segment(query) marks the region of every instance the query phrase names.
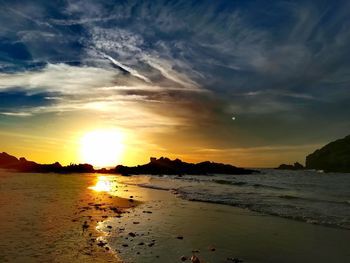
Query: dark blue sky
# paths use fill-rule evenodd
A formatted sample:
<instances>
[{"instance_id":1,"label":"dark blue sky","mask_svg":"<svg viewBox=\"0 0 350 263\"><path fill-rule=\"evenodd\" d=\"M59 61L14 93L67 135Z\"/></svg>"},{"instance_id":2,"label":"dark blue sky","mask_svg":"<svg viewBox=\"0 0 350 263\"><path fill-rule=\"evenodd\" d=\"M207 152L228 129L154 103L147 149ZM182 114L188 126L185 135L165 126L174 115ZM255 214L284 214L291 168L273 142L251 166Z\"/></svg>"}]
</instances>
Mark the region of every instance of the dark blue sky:
<instances>
[{"instance_id":1,"label":"dark blue sky","mask_svg":"<svg viewBox=\"0 0 350 263\"><path fill-rule=\"evenodd\" d=\"M215 159L254 165L260 165L296 159L302 161L306 153L329 141L350 134L350 1L236 1L232 0L204 1L191 0L175 1L156 0L148 1L12 1L0 0L0 131L7 135L14 130L31 134L38 123L55 122L61 127L68 124L61 120L80 116L88 111L93 121L97 119L101 126L115 126L131 130L139 129L155 145L167 152L200 159L200 152L207 150L203 155ZM167 140L169 136L187 147L176 147Z\"/></svg>"}]
</instances>

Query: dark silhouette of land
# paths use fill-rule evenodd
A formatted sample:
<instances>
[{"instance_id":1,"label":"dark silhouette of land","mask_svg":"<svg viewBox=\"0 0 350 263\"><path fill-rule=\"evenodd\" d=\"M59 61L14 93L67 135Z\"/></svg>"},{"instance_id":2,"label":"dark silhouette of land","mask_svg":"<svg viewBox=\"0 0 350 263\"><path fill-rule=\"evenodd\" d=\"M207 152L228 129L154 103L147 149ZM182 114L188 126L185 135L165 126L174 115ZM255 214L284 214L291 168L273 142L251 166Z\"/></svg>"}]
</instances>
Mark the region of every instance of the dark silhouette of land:
<instances>
[{"instance_id":1,"label":"dark silhouette of land","mask_svg":"<svg viewBox=\"0 0 350 263\"><path fill-rule=\"evenodd\" d=\"M313 153L308 155L306 158L306 167L309 169L313 169L322 170L326 172L341 172L350 173L350 134L344 138L334 141L317 150Z\"/></svg>"},{"instance_id":2,"label":"dark silhouette of land","mask_svg":"<svg viewBox=\"0 0 350 263\"><path fill-rule=\"evenodd\" d=\"M342 139L339 139L330 143L310 154L306 156L305 167L297 162L293 165L287 164L282 164L274 169L289 170L297 170L308 169L321 170L325 172L337 172L350 173L350 135L349 135Z\"/></svg>"},{"instance_id":3,"label":"dark silhouette of land","mask_svg":"<svg viewBox=\"0 0 350 263\"><path fill-rule=\"evenodd\" d=\"M44 173L94 173L94 172L110 174L134 175L141 174L164 175L164 174L171 175L186 175L184 174L195 175L222 174L250 174L258 171L238 167L231 165L206 161L197 164L184 162L178 159L172 160L162 157L158 159L151 157L149 163L147 164L131 167L119 165L111 169L102 168L102 169L95 170L93 166L89 164L73 164L66 166L62 166L60 163L56 162L52 164L39 164L33 161L29 161L22 157L18 159L4 152L0 154L0 168L7 169L14 171L21 172Z\"/></svg>"},{"instance_id":4,"label":"dark silhouette of land","mask_svg":"<svg viewBox=\"0 0 350 263\"><path fill-rule=\"evenodd\" d=\"M0 168L12 170L19 172L47 173L53 172L54 173L90 173L95 171L92 165L88 164L73 164L66 166L62 166L60 163L56 162L52 164L39 164L33 161L29 161L22 157L18 159L4 152L0 154Z\"/></svg>"},{"instance_id":5,"label":"dark silhouette of land","mask_svg":"<svg viewBox=\"0 0 350 263\"><path fill-rule=\"evenodd\" d=\"M220 174L250 174L258 171L248 169L236 167L232 165L218 163L207 161L194 164L195 163L190 163L184 162L179 159L171 160L167 158L162 157L158 159L151 157L148 164L130 167L119 165L114 169L114 172L126 175L133 174L146 174L159 175L163 174L172 175L197 175Z\"/></svg>"},{"instance_id":6,"label":"dark silhouette of land","mask_svg":"<svg viewBox=\"0 0 350 263\"><path fill-rule=\"evenodd\" d=\"M297 162L292 165L293 164L282 164L278 167L274 169L285 170L302 170L306 168L301 164L298 162Z\"/></svg>"}]
</instances>

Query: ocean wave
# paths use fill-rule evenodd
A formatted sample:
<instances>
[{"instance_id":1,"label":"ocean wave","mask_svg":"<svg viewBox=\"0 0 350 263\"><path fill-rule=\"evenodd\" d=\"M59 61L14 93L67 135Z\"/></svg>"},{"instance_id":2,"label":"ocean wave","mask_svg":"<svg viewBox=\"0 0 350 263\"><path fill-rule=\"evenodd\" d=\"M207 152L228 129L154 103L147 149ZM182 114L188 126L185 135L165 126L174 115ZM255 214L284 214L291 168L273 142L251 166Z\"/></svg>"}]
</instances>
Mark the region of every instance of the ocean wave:
<instances>
[{"instance_id":1,"label":"ocean wave","mask_svg":"<svg viewBox=\"0 0 350 263\"><path fill-rule=\"evenodd\" d=\"M251 210L259 213L287 218L314 224L336 227L346 229L350 229L350 202L347 188L346 188L342 177L340 183L332 178L331 185L328 178L321 179L300 174L290 175L281 174L279 177L272 175L269 177L256 177L250 176L249 179L237 176L233 178L226 176L202 179L197 177L177 178L172 177L161 179L152 177L146 182L139 182L133 184L141 187L167 191L173 191L178 197L186 200L227 205ZM312 182L314 186L312 189L306 185ZM296 187L296 182L304 186ZM336 193L330 189L338 189Z\"/></svg>"},{"instance_id":2,"label":"ocean wave","mask_svg":"<svg viewBox=\"0 0 350 263\"><path fill-rule=\"evenodd\" d=\"M216 180L212 180L212 182L220 184L238 186L248 186L256 188L262 188L278 190L283 190L286 188L271 185L261 184L258 183L250 184L248 182L240 181L233 181L221 179L214 179Z\"/></svg>"},{"instance_id":3,"label":"ocean wave","mask_svg":"<svg viewBox=\"0 0 350 263\"><path fill-rule=\"evenodd\" d=\"M227 205L239 208L247 209L251 211L267 215L276 216L312 224L320 225L324 226L337 228L346 229L350 230L350 221L343 218L338 218L336 221L333 217L324 218L315 216L305 215L299 215L295 213L286 213L282 208L289 209L294 211L300 209L296 206L284 205L278 209L271 205L259 205L229 200L205 199L207 198L194 197L188 196L181 194L179 196L189 201L193 201L207 203L219 204L223 205Z\"/></svg>"},{"instance_id":4,"label":"ocean wave","mask_svg":"<svg viewBox=\"0 0 350 263\"><path fill-rule=\"evenodd\" d=\"M248 184L247 182L243 182L239 181L237 182L226 180L218 179L213 180L211 181L219 184L233 185L238 186L243 186Z\"/></svg>"},{"instance_id":5,"label":"ocean wave","mask_svg":"<svg viewBox=\"0 0 350 263\"><path fill-rule=\"evenodd\" d=\"M297 200L313 202L328 203L339 204L346 205L350 205L350 202L347 200L341 201L343 200L329 200L313 198L308 197L304 197L289 195L280 195L279 198L293 200Z\"/></svg>"}]
</instances>

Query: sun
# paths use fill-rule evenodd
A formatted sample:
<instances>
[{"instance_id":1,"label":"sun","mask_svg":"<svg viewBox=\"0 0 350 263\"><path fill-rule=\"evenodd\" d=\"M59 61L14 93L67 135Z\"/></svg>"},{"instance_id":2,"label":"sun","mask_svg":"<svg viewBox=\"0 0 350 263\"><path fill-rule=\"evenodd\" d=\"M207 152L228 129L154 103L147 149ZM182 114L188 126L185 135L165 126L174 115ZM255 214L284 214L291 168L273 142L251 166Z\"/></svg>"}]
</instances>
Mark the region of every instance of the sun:
<instances>
[{"instance_id":1,"label":"sun","mask_svg":"<svg viewBox=\"0 0 350 263\"><path fill-rule=\"evenodd\" d=\"M121 131L117 130L97 130L86 133L81 139L81 145L80 149L83 162L91 164L95 167L101 168L102 167L109 167L114 166L120 162L121 160L124 149L124 145L123 141L124 139L124 135Z\"/></svg>"}]
</instances>

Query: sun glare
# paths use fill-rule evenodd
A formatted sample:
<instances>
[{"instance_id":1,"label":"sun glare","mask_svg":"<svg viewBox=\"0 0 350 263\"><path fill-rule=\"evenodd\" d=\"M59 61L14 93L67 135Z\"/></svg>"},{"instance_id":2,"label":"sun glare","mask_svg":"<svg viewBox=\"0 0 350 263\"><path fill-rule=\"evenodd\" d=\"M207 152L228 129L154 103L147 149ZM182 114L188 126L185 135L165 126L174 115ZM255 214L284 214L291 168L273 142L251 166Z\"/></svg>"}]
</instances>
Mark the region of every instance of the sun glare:
<instances>
[{"instance_id":1,"label":"sun glare","mask_svg":"<svg viewBox=\"0 0 350 263\"><path fill-rule=\"evenodd\" d=\"M124 148L123 139L124 138L123 133L117 130L98 130L87 133L83 136L81 140L81 157L83 162L91 164L95 167L105 167L114 166L120 162Z\"/></svg>"},{"instance_id":2,"label":"sun glare","mask_svg":"<svg viewBox=\"0 0 350 263\"><path fill-rule=\"evenodd\" d=\"M104 176L99 176L97 182L95 186L89 187L89 188L98 192L110 192L112 190L112 186L110 180L108 180L108 178Z\"/></svg>"}]
</instances>

